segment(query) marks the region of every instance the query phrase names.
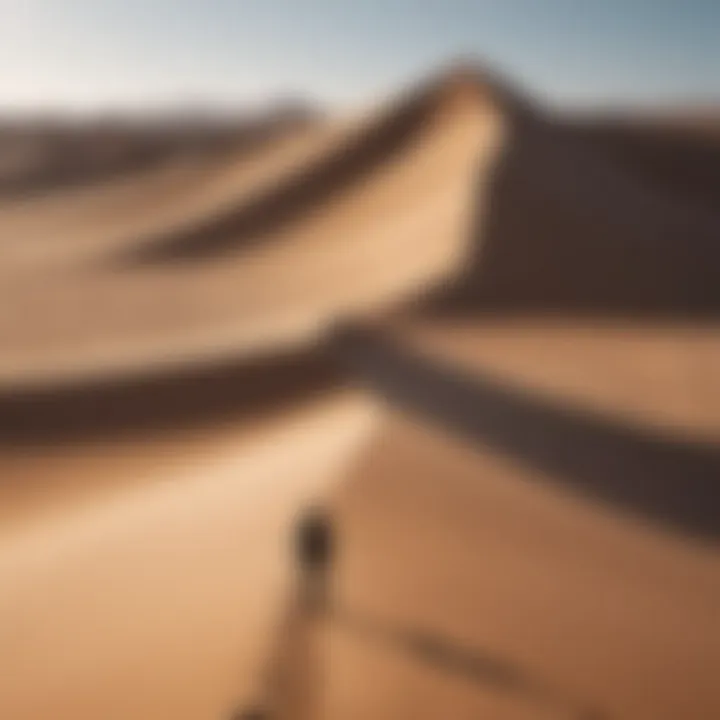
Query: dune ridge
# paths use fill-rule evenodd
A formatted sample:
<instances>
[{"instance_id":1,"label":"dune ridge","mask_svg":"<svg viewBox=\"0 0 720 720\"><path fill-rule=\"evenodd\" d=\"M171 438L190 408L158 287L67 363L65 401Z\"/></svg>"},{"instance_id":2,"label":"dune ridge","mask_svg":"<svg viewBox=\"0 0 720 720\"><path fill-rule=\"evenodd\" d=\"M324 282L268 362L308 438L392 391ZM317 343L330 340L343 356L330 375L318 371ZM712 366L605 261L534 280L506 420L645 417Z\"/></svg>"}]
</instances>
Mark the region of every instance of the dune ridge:
<instances>
[{"instance_id":1,"label":"dune ridge","mask_svg":"<svg viewBox=\"0 0 720 720\"><path fill-rule=\"evenodd\" d=\"M292 720L426 720L461 717L667 720L720 717L716 670L720 663L719 467L720 409L720 215L715 201L720 163L706 136L679 124L670 132L557 116L472 62L460 63L352 118L317 118L257 146L183 157L90 183L52 182L23 197L7 192L0 199L0 714L18 720L143 720L253 717L253 707ZM309 621L298 598L289 537L301 511L319 504L330 513L338 542L327 612Z\"/></svg>"}]
</instances>

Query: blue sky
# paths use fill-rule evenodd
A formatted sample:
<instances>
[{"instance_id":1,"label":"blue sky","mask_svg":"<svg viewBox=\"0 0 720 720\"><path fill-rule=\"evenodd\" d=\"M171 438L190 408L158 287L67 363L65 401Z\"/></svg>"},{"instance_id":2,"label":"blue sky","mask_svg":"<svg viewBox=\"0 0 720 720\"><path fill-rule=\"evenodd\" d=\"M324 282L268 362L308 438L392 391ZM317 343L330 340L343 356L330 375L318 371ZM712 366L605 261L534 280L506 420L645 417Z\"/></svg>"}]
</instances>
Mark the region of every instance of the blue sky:
<instances>
[{"instance_id":1,"label":"blue sky","mask_svg":"<svg viewBox=\"0 0 720 720\"><path fill-rule=\"evenodd\" d=\"M577 104L631 101L662 104L676 99L695 101L720 100L720 0L0 0L0 104L6 107L141 107L195 101L241 104L288 93L340 104L357 103L390 89L455 56L474 54L549 100Z\"/></svg>"}]
</instances>

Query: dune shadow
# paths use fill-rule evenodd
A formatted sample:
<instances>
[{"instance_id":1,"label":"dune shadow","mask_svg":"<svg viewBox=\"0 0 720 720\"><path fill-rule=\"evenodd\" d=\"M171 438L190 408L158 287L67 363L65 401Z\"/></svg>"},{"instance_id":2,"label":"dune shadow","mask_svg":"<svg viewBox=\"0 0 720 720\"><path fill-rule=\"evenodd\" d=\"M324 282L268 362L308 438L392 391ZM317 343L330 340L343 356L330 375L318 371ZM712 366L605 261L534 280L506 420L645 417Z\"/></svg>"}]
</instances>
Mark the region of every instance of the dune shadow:
<instances>
[{"instance_id":1,"label":"dune shadow","mask_svg":"<svg viewBox=\"0 0 720 720\"><path fill-rule=\"evenodd\" d=\"M343 374L335 362L316 347L290 354L266 356L250 361L231 360L189 368L168 369L155 375L149 373L140 377L94 382L82 380L79 384L45 389L8 391L0 395L0 448L62 443L126 434L142 437L148 430L159 428L177 429L210 421L246 418L254 422L264 414L323 393L343 383Z\"/></svg>"},{"instance_id":2,"label":"dune shadow","mask_svg":"<svg viewBox=\"0 0 720 720\"><path fill-rule=\"evenodd\" d=\"M337 333L333 347L362 382L397 407L418 414L484 447L493 448L545 473L561 486L706 540L716 540L720 534L720 448L710 444L696 443L568 406L507 385L478 373L468 373L414 353L375 329L348 328Z\"/></svg>"},{"instance_id":3,"label":"dune shadow","mask_svg":"<svg viewBox=\"0 0 720 720\"><path fill-rule=\"evenodd\" d=\"M707 199L718 192L713 183L720 175L720 152L705 156L690 139L683 143L636 130L637 137L609 128L592 131L540 117L520 116L511 125L509 141L489 183L482 177L478 192L489 193L478 215L465 269L451 284L430 297L425 310L446 317L478 314L578 316L582 317L716 319L720 316L720 211ZM698 199L698 207L687 201L688 196Z\"/></svg>"},{"instance_id":4,"label":"dune shadow","mask_svg":"<svg viewBox=\"0 0 720 720\"><path fill-rule=\"evenodd\" d=\"M599 151L605 154L641 182L647 183L671 202L679 200L717 213L720 204L720 134L701 127L695 127L689 122L683 125L669 121L633 119L599 118L563 122L563 131L586 143L590 143Z\"/></svg>"}]
</instances>

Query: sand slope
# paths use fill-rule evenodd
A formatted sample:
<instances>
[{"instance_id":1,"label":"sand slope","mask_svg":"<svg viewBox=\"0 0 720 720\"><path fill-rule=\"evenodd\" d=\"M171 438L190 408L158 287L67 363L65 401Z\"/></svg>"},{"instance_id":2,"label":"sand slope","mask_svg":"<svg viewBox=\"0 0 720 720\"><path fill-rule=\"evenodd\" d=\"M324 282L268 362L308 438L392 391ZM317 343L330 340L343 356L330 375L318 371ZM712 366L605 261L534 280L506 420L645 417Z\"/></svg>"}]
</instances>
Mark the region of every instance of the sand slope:
<instances>
[{"instance_id":1,"label":"sand slope","mask_svg":"<svg viewBox=\"0 0 720 720\"><path fill-rule=\"evenodd\" d=\"M0 693L2 716L19 720L51 717L92 719L229 717L235 705L253 700L288 592L287 533L299 509L327 490L344 465L361 449L373 422L373 407L357 395L341 393L295 404L251 426L227 422L196 429L56 450L0 460L3 471L3 523L0 532L0 633L2 637Z\"/></svg>"},{"instance_id":2,"label":"sand slope","mask_svg":"<svg viewBox=\"0 0 720 720\"><path fill-rule=\"evenodd\" d=\"M222 217L198 232L163 240L161 256L94 272L7 283L0 318L0 341L4 349L0 369L0 382L11 385L28 382L49 382L89 372L107 374L142 368L176 357L246 354L299 341L339 315L385 305L446 274L459 259L473 203L472 182L479 161L496 147L495 121L481 93L463 83L432 85L382 116L358 137L333 142L325 155L249 202L234 209L229 221Z\"/></svg>"},{"instance_id":3,"label":"sand slope","mask_svg":"<svg viewBox=\"0 0 720 720\"><path fill-rule=\"evenodd\" d=\"M337 595L348 617L329 624L330 647L325 660L329 681L326 717L359 718L497 717L502 718L640 718L713 717L720 709L714 670L720 660L715 610L720 599L720 578L715 553L678 540L557 489L551 476L544 476L518 459L498 453L486 444L462 444L427 426L421 427L406 417L392 417L338 500L337 518L341 547ZM428 660L412 646L413 633L430 637L443 649ZM399 631L408 633L407 646L382 637Z\"/></svg>"},{"instance_id":4,"label":"sand slope","mask_svg":"<svg viewBox=\"0 0 720 720\"><path fill-rule=\"evenodd\" d=\"M0 716L15 719L136 720L230 718L234 709L267 699L285 709L280 717L342 719L421 718L711 718L720 714L715 668L718 664L720 418L718 291L720 219L712 199L713 160L654 138L652 147L552 118L485 75L464 67L437 76L358 118L319 122L250 153L197 157L88 185L0 201ZM302 509L318 497L331 507L339 541L331 615L310 628L293 600L287 536ZM268 685L268 667L287 671L288 687Z\"/></svg>"}]
</instances>

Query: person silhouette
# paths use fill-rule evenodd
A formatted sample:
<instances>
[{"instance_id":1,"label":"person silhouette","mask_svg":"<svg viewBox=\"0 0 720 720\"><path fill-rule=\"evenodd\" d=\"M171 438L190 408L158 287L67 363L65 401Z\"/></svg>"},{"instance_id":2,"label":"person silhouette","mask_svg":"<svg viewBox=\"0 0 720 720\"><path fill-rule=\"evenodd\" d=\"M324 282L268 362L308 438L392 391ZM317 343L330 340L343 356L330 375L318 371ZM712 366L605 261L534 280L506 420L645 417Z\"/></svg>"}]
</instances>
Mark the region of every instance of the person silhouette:
<instances>
[{"instance_id":1,"label":"person silhouette","mask_svg":"<svg viewBox=\"0 0 720 720\"><path fill-rule=\"evenodd\" d=\"M327 512L320 508L313 508L304 514L296 526L294 542L295 556L299 573L299 601L304 610L311 613L321 613L328 609L329 601L329 581L334 551L333 528Z\"/></svg>"},{"instance_id":2,"label":"person silhouette","mask_svg":"<svg viewBox=\"0 0 720 720\"><path fill-rule=\"evenodd\" d=\"M266 707L252 706L236 712L231 720L266 720L286 717L290 711L293 717L313 717L320 685L322 681L321 660L318 654L318 634L324 620L323 615L330 607L329 579L335 547L332 524L327 511L318 507L313 507L303 514L295 526L292 538L292 546L297 575L296 594L280 632L282 643L276 658L278 665L272 669L272 690Z\"/></svg>"}]
</instances>

